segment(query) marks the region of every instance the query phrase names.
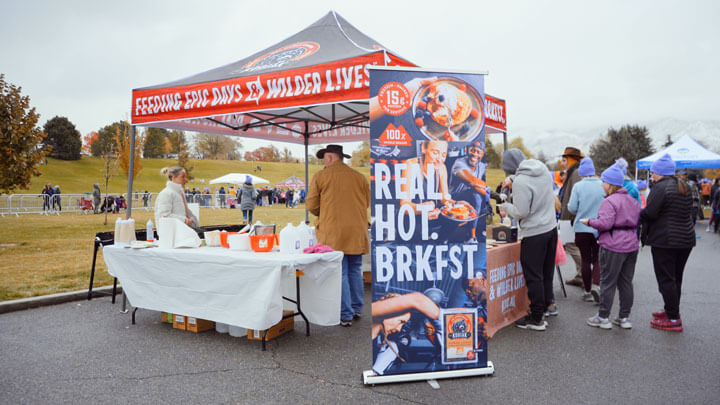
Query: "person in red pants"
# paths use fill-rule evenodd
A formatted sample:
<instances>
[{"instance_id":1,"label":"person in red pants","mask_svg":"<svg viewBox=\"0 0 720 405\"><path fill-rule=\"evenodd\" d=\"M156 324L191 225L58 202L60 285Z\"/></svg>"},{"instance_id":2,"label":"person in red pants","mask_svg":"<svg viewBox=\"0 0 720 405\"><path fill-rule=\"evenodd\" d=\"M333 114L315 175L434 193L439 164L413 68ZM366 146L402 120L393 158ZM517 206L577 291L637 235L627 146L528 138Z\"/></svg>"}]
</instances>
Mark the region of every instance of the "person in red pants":
<instances>
[{"instance_id":1,"label":"person in red pants","mask_svg":"<svg viewBox=\"0 0 720 405\"><path fill-rule=\"evenodd\" d=\"M650 323L653 328L663 330L681 332L683 328L679 308L684 268L696 240L692 212L693 203L691 191L687 183L675 176L675 162L666 154L651 165L653 185L647 200L647 206L640 212L643 231L641 240L643 244L651 246L654 269L659 289L664 301L664 310L653 313L653 319Z\"/></svg>"}]
</instances>

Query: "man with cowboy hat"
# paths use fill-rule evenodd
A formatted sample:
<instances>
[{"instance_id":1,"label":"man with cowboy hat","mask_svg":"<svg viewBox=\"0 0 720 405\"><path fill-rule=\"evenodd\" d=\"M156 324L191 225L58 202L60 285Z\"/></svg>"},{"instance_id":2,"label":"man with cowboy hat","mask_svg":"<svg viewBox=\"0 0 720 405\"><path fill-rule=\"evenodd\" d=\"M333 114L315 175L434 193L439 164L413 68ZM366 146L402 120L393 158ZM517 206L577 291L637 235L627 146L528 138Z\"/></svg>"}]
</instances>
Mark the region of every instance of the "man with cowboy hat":
<instances>
[{"instance_id":1,"label":"man with cowboy hat","mask_svg":"<svg viewBox=\"0 0 720 405\"><path fill-rule=\"evenodd\" d=\"M579 149L572 147L566 147L562 156L561 165L566 171L565 179L560 193L561 197L561 213L560 220L570 220L572 224L575 219L575 215L568 210L568 206L572 193L573 186L581 180L578 171L579 162L585 157ZM570 255L575 263L576 267L576 274L574 278L566 281L566 284L583 287L583 281L581 272L582 264L581 257L579 249L574 242L563 244L566 253Z\"/></svg>"},{"instance_id":2,"label":"man with cowboy hat","mask_svg":"<svg viewBox=\"0 0 720 405\"><path fill-rule=\"evenodd\" d=\"M364 296L364 289L361 266L363 254L369 253L368 226L367 210L370 205L370 187L366 177L343 163L343 159L352 157L343 153L343 146L331 144L316 153L317 158L323 159L325 167L312 178L306 200L306 206L309 212L317 216L316 233L318 241L344 253L342 268L341 326L352 326L352 319L358 319L362 311Z\"/></svg>"}]
</instances>

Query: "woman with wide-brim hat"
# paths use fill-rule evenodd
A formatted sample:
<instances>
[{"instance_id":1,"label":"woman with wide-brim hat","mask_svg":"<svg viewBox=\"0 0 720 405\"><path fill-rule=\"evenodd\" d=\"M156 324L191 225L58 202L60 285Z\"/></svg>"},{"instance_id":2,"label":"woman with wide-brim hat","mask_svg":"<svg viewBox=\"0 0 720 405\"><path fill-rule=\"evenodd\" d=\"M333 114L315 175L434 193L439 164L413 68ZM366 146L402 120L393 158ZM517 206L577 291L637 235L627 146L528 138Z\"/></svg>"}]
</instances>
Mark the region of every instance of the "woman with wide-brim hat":
<instances>
[{"instance_id":1,"label":"woman with wide-brim hat","mask_svg":"<svg viewBox=\"0 0 720 405\"><path fill-rule=\"evenodd\" d=\"M685 265L696 240L692 215L692 198L689 187L684 181L675 176L675 163L667 153L652 164L651 169L653 184L647 200L647 206L641 212L642 230L642 244L651 246L654 269L659 289L664 301L664 310L653 313L652 327L656 329L681 332L683 328L679 308L682 281Z\"/></svg>"}]
</instances>

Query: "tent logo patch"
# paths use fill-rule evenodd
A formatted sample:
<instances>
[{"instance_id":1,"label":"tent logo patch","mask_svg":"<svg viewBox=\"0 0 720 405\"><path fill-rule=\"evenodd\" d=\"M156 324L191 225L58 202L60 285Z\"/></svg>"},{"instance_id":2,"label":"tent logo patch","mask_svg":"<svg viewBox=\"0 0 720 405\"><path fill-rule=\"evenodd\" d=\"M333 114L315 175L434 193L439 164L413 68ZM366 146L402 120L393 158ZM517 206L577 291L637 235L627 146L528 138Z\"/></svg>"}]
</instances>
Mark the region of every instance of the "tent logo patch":
<instances>
[{"instance_id":1,"label":"tent logo patch","mask_svg":"<svg viewBox=\"0 0 720 405\"><path fill-rule=\"evenodd\" d=\"M676 151L680 154L686 154L690 152L691 151L687 148L680 148Z\"/></svg>"},{"instance_id":2,"label":"tent logo patch","mask_svg":"<svg viewBox=\"0 0 720 405\"><path fill-rule=\"evenodd\" d=\"M278 68L283 66L290 62L300 60L313 54L319 50L320 45L315 42L308 42L295 43L282 47L262 55L243 66L243 68L236 72L240 73L268 69Z\"/></svg>"}]
</instances>

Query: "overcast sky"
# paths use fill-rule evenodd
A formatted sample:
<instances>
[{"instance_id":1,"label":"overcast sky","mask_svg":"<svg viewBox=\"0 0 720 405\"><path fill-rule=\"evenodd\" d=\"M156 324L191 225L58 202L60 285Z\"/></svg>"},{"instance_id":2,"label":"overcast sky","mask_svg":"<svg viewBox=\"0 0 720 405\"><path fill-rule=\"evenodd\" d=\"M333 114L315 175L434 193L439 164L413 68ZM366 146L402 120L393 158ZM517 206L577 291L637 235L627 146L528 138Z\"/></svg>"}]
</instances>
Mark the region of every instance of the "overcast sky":
<instances>
[{"instance_id":1,"label":"overcast sky","mask_svg":"<svg viewBox=\"0 0 720 405\"><path fill-rule=\"evenodd\" d=\"M720 2L716 1L406 1L134 1L45 1L3 1L0 29L0 73L6 74L6 81L21 86L41 115L40 124L57 115L69 118L83 134L129 116L131 89L167 82L241 59L276 43L307 26L333 9L376 41L422 67L470 71L487 70L486 92L507 100L509 133L515 128L576 129L673 118L695 120L719 120L720 105Z\"/></svg>"}]
</instances>

